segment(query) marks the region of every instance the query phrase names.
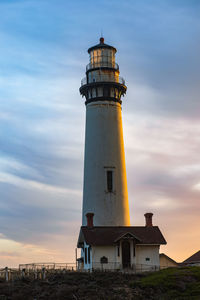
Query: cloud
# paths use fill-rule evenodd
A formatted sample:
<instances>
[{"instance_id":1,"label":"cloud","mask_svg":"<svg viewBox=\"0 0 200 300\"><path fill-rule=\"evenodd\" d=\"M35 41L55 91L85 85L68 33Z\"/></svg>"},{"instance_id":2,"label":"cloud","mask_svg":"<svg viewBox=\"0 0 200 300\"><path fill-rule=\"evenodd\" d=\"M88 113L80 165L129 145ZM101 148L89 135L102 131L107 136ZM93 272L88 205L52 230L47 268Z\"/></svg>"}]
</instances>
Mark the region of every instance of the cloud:
<instances>
[{"instance_id":1,"label":"cloud","mask_svg":"<svg viewBox=\"0 0 200 300\"><path fill-rule=\"evenodd\" d=\"M0 58L0 138L1 199L0 208L1 219L0 224L2 234L0 244L4 245L1 253L4 258L3 264L15 265L19 262L42 260L49 258L56 260L74 260L74 251L81 219L81 205L82 197L85 107L79 93L80 79L84 76L85 66L88 62L87 48L97 42L102 28L105 41L117 47L117 61L120 66L121 75L126 79L128 90L122 104L130 206L133 224L144 224L143 215L146 210L153 210L155 221L161 227L168 241L168 252L180 258L187 258L197 246L198 236L199 186L200 179L199 164L199 91L200 68L199 61L199 3L195 1L124 1L79 1L67 3L63 0L59 0L56 4L47 0L43 1L1 1L0 37L1 41ZM10 243L4 244L6 238ZM182 245L186 246L182 252Z\"/></svg>"},{"instance_id":2,"label":"cloud","mask_svg":"<svg viewBox=\"0 0 200 300\"><path fill-rule=\"evenodd\" d=\"M6 239L0 239L1 250L0 253L1 262L1 266L5 267L8 263L15 266L16 267L18 266L15 261L17 260L19 263L23 263L28 261L31 262L31 258L34 257L39 260L45 255L48 261L53 261L54 255L55 255L55 251L39 246L31 244L25 244L13 241L14 240Z\"/></svg>"}]
</instances>

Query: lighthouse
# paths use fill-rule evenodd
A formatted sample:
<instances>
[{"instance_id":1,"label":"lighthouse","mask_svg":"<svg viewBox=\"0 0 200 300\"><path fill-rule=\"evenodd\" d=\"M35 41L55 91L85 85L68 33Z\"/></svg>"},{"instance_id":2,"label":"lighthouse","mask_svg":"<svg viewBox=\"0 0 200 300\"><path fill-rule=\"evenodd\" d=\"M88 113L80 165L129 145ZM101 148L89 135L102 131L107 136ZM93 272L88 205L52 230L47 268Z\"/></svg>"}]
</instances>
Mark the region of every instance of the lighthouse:
<instances>
[{"instance_id":1,"label":"lighthouse","mask_svg":"<svg viewBox=\"0 0 200 300\"><path fill-rule=\"evenodd\" d=\"M158 227L153 225L152 219L153 213L145 213L145 226L130 226L126 171L123 135L122 122L122 97L126 92L126 87L124 79L119 76L119 67L115 60L116 48L104 43L104 39L100 37L100 43L88 49L90 63L86 67L86 76L81 83L80 92L85 99L86 111L85 144L84 169L83 204L82 209L82 224L78 238L77 247L81 249L81 255L77 260L78 270L115 270L130 269L136 272L159 269L159 251L160 245L167 243Z\"/></svg>"},{"instance_id":2,"label":"lighthouse","mask_svg":"<svg viewBox=\"0 0 200 300\"><path fill-rule=\"evenodd\" d=\"M124 147L122 123L122 97L126 92L126 87L124 79L119 76L119 67L115 60L116 48L104 43L104 38L100 38L100 43L88 49L89 57L89 63L86 67L86 77L81 81L80 94L85 97L86 113L85 144L84 169L83 208L82 209L82 225L87 225L86 214L94 214L94 226L126 226L130 225L127 183Z\"/></svg>"}]
</instances>

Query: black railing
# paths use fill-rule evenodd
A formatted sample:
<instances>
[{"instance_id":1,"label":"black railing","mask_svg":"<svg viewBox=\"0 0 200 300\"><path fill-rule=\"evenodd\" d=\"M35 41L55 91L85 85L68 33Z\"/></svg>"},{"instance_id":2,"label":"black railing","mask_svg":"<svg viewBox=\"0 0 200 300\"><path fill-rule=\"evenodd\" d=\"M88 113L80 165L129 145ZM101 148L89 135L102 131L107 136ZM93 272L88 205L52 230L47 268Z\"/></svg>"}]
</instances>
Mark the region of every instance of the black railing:
<instances>
[{"instance_id":1,"label":"black railing","mask_svg":"<svg viewBox=\"0 0 200 300\"><path fill-rule=\"evenodd\" d=\"M81 81L81 86L88 84L87 83L87 78L85 76Z\"/></svg>"},{"instance_id":2,"label":"black railing","mask_svg":"<svg viewBox=\"0 0 200 300\"><path fill-rule=\"evenodd\" d=\"M123 77L120 76L108 77L104 75L98 75L98 77L97 78L93 78L92 80L87 82L87 78L85 76L81 81L81 86L91 83L93 83L98 82L96 83L103 82L110 82L119 83L125 85L125 81Z\"/></svg>"},{"instance_id":3,"label":"black railing","mask_svg":"<svg viewBox=\"0 0 200 300\"><path fill-rule=\"evenodd\" d=\"M102 62L104 61L100 62L90 63L86 66L86 71L91 70L89 69L100 68L105 67L112 68L116 70L119 70L119 65L117 63L109 62Z\"/></svg>"}]
</instances>

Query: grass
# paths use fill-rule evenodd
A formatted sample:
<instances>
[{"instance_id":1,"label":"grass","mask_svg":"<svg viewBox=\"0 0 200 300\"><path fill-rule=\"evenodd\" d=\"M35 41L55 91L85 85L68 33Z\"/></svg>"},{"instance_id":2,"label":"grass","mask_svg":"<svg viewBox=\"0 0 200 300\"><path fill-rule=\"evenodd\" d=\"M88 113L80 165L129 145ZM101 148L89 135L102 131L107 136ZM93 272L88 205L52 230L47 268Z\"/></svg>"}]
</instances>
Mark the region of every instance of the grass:
<instances>
[{"instance_id":1,"label":"grass","mask_svg":"<svg viewBox=\"0 0 200 300\"><path fill-rule=\"evenodd\" d=\"M134 282L132 286L135 287L139 287L145 290L153 289L154 293L160 297L159 299L200 299L200 267L187 267L185 268L171 268L152 273L142 278L138 281Z\"/></svg>"},{"instance_id":2,"label":"grass","mask_svg":"<svg viewBox=\"0 0 200 300\"><path fill-rule=\"evenodd\" d=\"M122 300L126 299L149 300L169 300L173 299L188 300L200 300L200 267L189 267L185 268L171 268L152 273L140 274L122 274L119 272L111 273L113 272L100 272L88 273L68 272L65 274L48 274L46 281L34 280L18 280L11 282L0 282L0 299L7 300L24 300L22 299L31 300L35 299L37 300L50 299L59 300L94 300Z\"/></svg>"}]
</instances>

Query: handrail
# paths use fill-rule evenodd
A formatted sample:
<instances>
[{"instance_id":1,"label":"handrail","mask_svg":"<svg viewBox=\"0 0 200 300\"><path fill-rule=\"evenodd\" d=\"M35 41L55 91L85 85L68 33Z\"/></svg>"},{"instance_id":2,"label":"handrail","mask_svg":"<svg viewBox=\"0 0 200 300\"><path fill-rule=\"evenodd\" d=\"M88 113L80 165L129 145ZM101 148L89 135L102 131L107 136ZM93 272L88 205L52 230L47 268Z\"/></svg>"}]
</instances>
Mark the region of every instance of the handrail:
<instances>
[{"instance_id":1,"label":"handrail","mask_svg":"<svg viewBox=\"0 0 200 300\"><path fill-rule=\"evenodd\" d=\"M81 86L88 84L87 83L87 78L85 76L81 81Z\"/></svg>"},{"instance_id":2,"label":"handrail","mask_svg":"<svg viewBox=\"0 0 200 300\"><path fill-rule=\"evenodd\" d=\"M109 62L97 62L95 63L89 63L86 67L86 71L87 71L91 69L104 67L113 68L116 70L119 70L119 65L117 63Z\"/></svg>"},{"instance_id":3,"label":"handrail","mask_svg":"<svg viewBox=\"0 0 200 300\"><path fill-rule=\"evenodd\" d=\"M103 75L98 75L98 80L93 79L93 81L92 82L88 82L86 77L84 77L81 81L81 86L91 83L107 82L111 82L118 83L125 85L125 81L123 77L119 76L107 78Z\"/></svg>"}]
</instances>

